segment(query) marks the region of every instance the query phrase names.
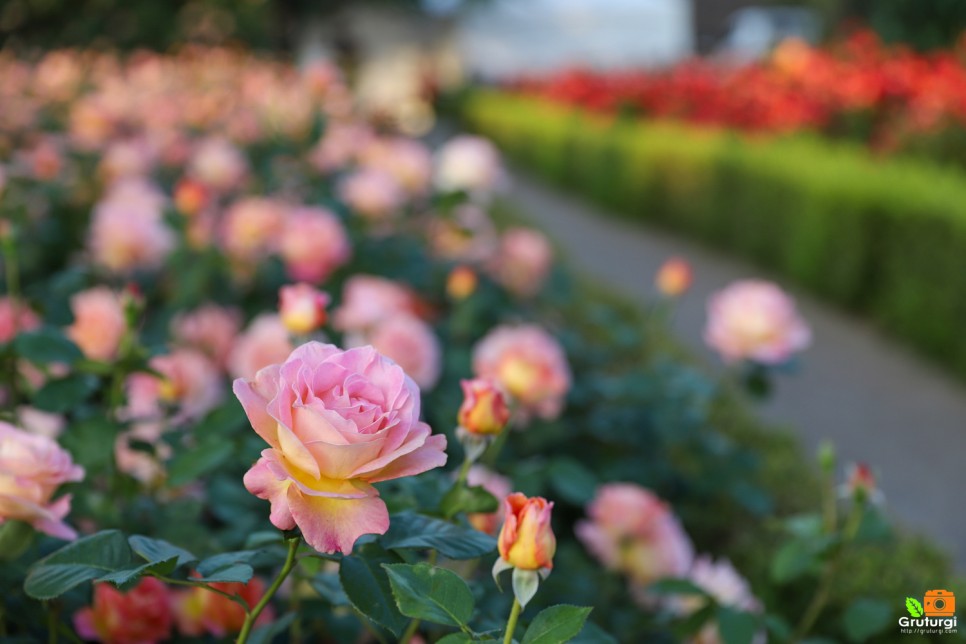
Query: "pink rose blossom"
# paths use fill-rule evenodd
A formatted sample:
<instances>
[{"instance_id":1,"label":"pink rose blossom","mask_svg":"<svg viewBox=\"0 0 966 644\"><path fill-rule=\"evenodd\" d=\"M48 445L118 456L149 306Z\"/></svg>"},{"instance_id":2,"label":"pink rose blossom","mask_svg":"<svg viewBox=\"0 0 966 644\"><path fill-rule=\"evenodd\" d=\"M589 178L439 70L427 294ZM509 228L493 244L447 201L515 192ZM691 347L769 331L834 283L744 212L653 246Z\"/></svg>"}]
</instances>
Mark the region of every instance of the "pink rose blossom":
<instances>
[{"instance_id":1,"label":"pink rose blossom","mask_svg":"<svg viewBox=\"0 0 966 644\"><path fill-rule=\"evenodd\" d=\"M55 500L52 499L58 488L65 483L82 481L84 474L83 468L73 463L71 456L52 439L42 435L29 433L4 422L0 422L0 524L8 520L18 520L31 524L35 529L60 539L71 540L76 539L76 532L65 523L64 519L70 511L71 495L64 495Z\"/></svg>"},{"instance_id":2,"label":"pink rose blossom","mask_svg":"<svg viewBox=\"0 0 966 644\"><path fill-rule=\"evenodd\" d=\"M128 403L124 415L132 419L153 419L164 416L166 409L174 409L173 422L178 423L201 418L219 404L224 394L219 370L205 355L193 349L179 348L168 354L156 356L149 361L149 366L161 376L148 373L134 373L127 379Z\"/></svg>"},{"instance_id":3,"label":"pink rose blossom","mask_svg":"<svg viewBox=\"0 0 966 644\"><path fill-rule=\"evenodd\" d=\"M432 160L430 152L425 145L416 140L399 137L392 139L383 139L372 143L364 149L361 161L365 166L380 170L392 176L401 187L411 196L423 195L428 189L432 173Z\"/></svg>"},{"instance_id":4,"label":"pink rose blossom","mask_svg":"<svg viewBox=\"0 0 966 644\"><path fill-rule=\"evenodd\" d=\"M17 416L23 429L32 434L43 436L51 439L55 439L61 435L66 427L66 419L62 415L54 413L42 411L32 407L24 406L17 407Z\"/></svg>"},{"instance_id":5,"label":"pink rose blossom","mask_svg":"<svg viewBox=\"0 0 966 644\"><path fill-rule=\"evenodd\" d=\"M494 260L499 244L497 233L489 214L476 204L468 203L460 206L453 211L452 217L438 217L430 222L428 236L433 252L441 258L453 261L477 263L483 263Z\"/></svg>"},{"instance_id":6,"label":"pink rose blossom","mask_svg":"<svg viewBox=\"0 0 966 644\"><path fill-rule=\"evenodd\" d=\"M469 470L466 481L469 486L481 486L499 501L504 499L513 492L510 480L492 471L481 465L474 465ZM467 518L473 527L481 531L495 536L504 522L505 514L505 505L501 502L494 513L477 513L469 514Z\"/></svg>"},{"instance_id":7,"label":"pink rose blossom","mask_svg":"<svg viewBox=\"0 0 966 644\"><path fill-rule=\"evenodd\" d=\"M278 315L274 314L261 314L253 320L243 334L239 336L235 342L228 360L228 372L236 378L251 378L262 368L284 361L293 349L288 331Z\"/></svg>"},{"instance_id":8,"label":"pink rose blossom","mask_svg":"<svg viewBox=\"0 0 966 644\"><path fill-rule=\"evenodd\" d=\"M224 368L241 327L241 316L237 310L220 306L216 304L206 304L192 311L176 316L172 322L172 333L175 344L195 349L205 354L220 368Z\"/></svg>"},{"instance_id":9,"label":"pink rose blossom","mask_svg":"<svg viewBox=\"0 0 966 644\"><path fill-rule=\"evenodd\" d=\"M164 199L154 186L144 181L128 179L114 184L109 192L95 207L89 231L89 246L95 263L113 272L122 274L141 269L158 269L175 243L173 233L164 223L163 212Z\"/></svg>"},{"instance_id":10,"label":"pink rose blossom","mask_svg":"<svg viewBox=\"0 0 966 644\"><path fill-rule=\"evenodd\" d=\"M541 327L534 325L501 326L494 329L475 346L473 352L473 369L476 376L493 380L498 383L524 411L533 413L545 419L552 419L560 414L571 383L570 370L563 350L559 343Z\"/></svg>"},{"instance_id":11,"label":"pink rose blossom","mask_svg":"<svg viewBox=\"0 0 966 644\"><path fill-rule=\"evenodd\" d=\"M377 351L394 361L423 389L431 389L438 381L442 365L442 349L438 338L431 327L418 317L407 313L400 313L384 319L375 325L364 337L367 343L372 345Z\"/></svg>"},{"instance_id":12,"label":"pink rose blossom","mask_svg":"<svg viewBox=\"0 0 966 644\"><path fill-rule=\"evenodd\" d=\"M708 303L708 319L704 335L706 343L721 354L727 362L749 360L768 365L781 364L809 345L811 338L810 329L797 312L794 301L776 285L764 281L749 280L736 282L714 295Z\"/></svg>"},{"instance_id":13,"label":"pink rose blossom","mask_svg":"<svg viewBox=\"0 0 966 644\"><path fill-rule=\"evenodd\" d=\"M366 330L382 320L400 313L415 312L417 305L415 295L406 287L400 284L383 278L367 275L355 275L345 282L342 304L334 314L333 323L338 330L346 332L351 331L360 332Z\"/></svg>"},{"instance_id":14,"label":"pink rose blossom","mask_svg":"<svg viewBox=\"0 0 966 644\"><path fill-rule=\"evenodd\" d=\"M36 329L41 325L41 320L27 305L21 302L17 302L9 297L0 297L0 343L6 343L10 341L19 333Z\"/></svg>"},{"instance_id":15,"label":"pink rose blossom","mask_svg":"<svg viewBox=\"0 0 966 644\"><path fill-rule=\"evenodd\" d=\"M370 221L382 221L398 215L403 204L404 196L398 183L390 174L379 170L369 168L358 170L341 181L339 189L340 197L357 213Z\"/></svg>"},{"instance_id":16,"label":"pink rose blossom","mask_svg":"<svg viewBox=\"0 0 966 644\"><path fill-rule=\"evenodd\" d=\"M323 137L310 155L310 162L322 173L329 173L344 168L353 161L359 149L363 149L373 136L370 130L364 125L355 123L343 124L337 123L327 128Z\"/></svg>"},{"instance_id":17,"label":"pink rose blossom","mask_svg":"<svg viewBox=\"0 0 966 644\"><path fill-rule=\"evenodd\" d=\"M666 577L683 577L690 568L693 557L693 548L689 539L675 516L667 505L647 489L628 483L612 483L600 487L588 508L589 519L577 523L575 533L593 555L599 559L607 568L626 574L635 587L642 589L657 580Z\"/></svg>"},{"instance_id":18,"label":"pink rose blossom","mask_svg":"<svg viewBox=\"0 0 966 644\"><path fill-rule=\"evenodd\" d=\"M530 297L536 294L543 285L551 269L553 257L552 248L545 235L535 230L523 228L512 228L505 231L500 241L499 249L493 262L492 271L496 280L514 294L524 297Z\"/></svg>"},{"instance_id":19,"label":"pink rose blossom","mask_svg":"<svg viewBox=\"0 0 966 644\"><path fill-rule=\"evenodd\" d=\"M757 613L762 610L761 604L754 596L749 584L734 568L729 561L724 559L715 562L707 555L696 558L688 575L689 580L713 597L719 605L747 612ZM690 615L701 609L707 603L703 597L695 595L678 595L672 601L671 607L678 614L684 616ZM715 621L705 624L698 633L689 640L693 644L722 644L724 640ZM752 642L756 644L763 644L766 640L764 633L758 633Z\"/></svg>"},{"instance_id":20,"label":"pink rose blossom","mask_svg":"<svg viewBox=\"0 0 966 644\"><path fill-rule=\"evenodd\" d=\"M453 138L438 151L436 161L435 183L441 190L452 191L462 190L474 194L487 194L499 188L504 180L504 173L499 153L493 144L484 138L464 135Z\"/></svg>"},{"instance_id":21,"label":"pink rose blossom","mask_svg":"<svg viewBox=\"0 0 966 644\"><path fill-rule=\"evenodd\" d=\"M108 287L97 287L75 294L70 301L71 309L74 316L74 323L66 329L67 335L81 350L88 359L100 361L111 361L115 359L122 339L127 331L127 326L122 298Z\"/></svg>"},{"instance_id":22,"label":"pink rose blossom","mask_svg":"<svg viewBox=\"0 0 966 644\"><path fill-rule=\"evenodd\" d=\"M225 138L213 136L200 141L194 151L188 165L188 175L205 185L218 191L227 191L237 187L243 182L248 171L248 161L240 150Z\"/></svg>"},{"instance_id":23,"label":"pink rose blossom","mask_svg":"<svg viewBox=\"0 0 966 644\"><path fill-rule=\"evenodd\" d=\"M417 474L446 464L446 437L432 434L429 426L419 420L420 390L401 368L369 347L346 350L312 341L295 350L283 364L263 368L253 380L236 379L234 389L257 433L271 446L245 476L245 487L257 497L271 501L271 522L282 531L299 527L307 542L321 552L349 552L362 534L384 534L390 525L387 509L373 483Z\"/></svg>"},{"instance_id":24,"label":"pink rose blossom","mask_svg":"<svg viewBox=\"0 0 966 644\"><path fill-rule=\"evenodd\" d=\"M309 282L317 284L324 282L334 270L345 264L351 256L351 247L347 234L340 220L332 213L326 209L304 207L293 210L287 220L281 235L280 252L289 276L294 280Z\"/></svg>"},{"instance_id":25,"label":"pink rose blossom","mask_svg":"<svg viewBox=\"0 0 966 644\"><path fill-rule=\"evenodd\" d=\"M74 615L74 625L79 635L84 639L115 644L153 644L170 639L173 623L173 617L170 593L166 586L155 577L143 577L132 590L125 592L115 589L109 582L95 583L93 605L82 609Z\"/></svg>"},{"instance_id":26,"label":"pink rose blossom","mask_svg":"<svg viewBox=\"0 0 966 644\"><path fill-rule=\"evenodd\" d=\"M222 222L222 238L224 249L231 259L244 264L254 264L276 250L287 213L287 206L274 199L255 197L248 197L235 202L227 211Z\"/></svg>"},{"instance_id":27,"label":"pink rose blossom","mask_svg":"<svg viewBox=\"0 0 966 644\"><path fill-rule=\"evenodd\" d=\"M146 140L133 138L113 142L104 153L99 164L99 172L108 184L119 180L143 177L150 173L155 163L154 153Z\"/></svg>"},{"instance_id":28,"label":"pink rose blossom","mask_svg":"<svg viewBox=\"0 0 966 644\"><path fill-rule=\"evenodd\" d=\"M308 284L301 283L282 287L280 291L279 314L283 323L290 333L298 335L305 335L317 330L323 326L327 319L327 308L330 302L330 297L325 293L316 289Z\"/></svg>"}]
</instances>

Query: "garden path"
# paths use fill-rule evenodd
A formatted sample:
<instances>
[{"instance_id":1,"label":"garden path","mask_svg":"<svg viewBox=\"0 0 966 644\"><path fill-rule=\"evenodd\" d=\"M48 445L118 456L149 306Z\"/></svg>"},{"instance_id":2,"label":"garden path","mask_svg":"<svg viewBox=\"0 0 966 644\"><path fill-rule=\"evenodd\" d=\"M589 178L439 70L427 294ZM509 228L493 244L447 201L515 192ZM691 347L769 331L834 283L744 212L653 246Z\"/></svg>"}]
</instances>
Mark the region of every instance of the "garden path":
<instances>
[{"instance_id":1,"label":"garden path","mask_svg":"<svg viewBox=\"0 0 966 644\"><path fill-rule=\"evenodd\" d=\"M961 496L966 486L966 386L880 333L876 328L792 289L814 333L814 345L804 354L803 369L797 374L778 377L773 398L759 410L767 420L792 428L810 454L824 438L833 440L842 461L862 460L873 466L891 513L910 530L931 536L953 554L958 571L966 571L966 517ZM763 275L755 267L652 227L620 221L592 206L533 181L524 174L515 174L507 197L524 218L547 231L566 253L569 261L589 276L640 302L654 298L653 278L660 265L671 256L684 256L694 266L694 285L677 307L672 327L682 343L715 367L720 364L701 341L706 301L711 294L735 279Z\"/></svg>"}]
</instances>

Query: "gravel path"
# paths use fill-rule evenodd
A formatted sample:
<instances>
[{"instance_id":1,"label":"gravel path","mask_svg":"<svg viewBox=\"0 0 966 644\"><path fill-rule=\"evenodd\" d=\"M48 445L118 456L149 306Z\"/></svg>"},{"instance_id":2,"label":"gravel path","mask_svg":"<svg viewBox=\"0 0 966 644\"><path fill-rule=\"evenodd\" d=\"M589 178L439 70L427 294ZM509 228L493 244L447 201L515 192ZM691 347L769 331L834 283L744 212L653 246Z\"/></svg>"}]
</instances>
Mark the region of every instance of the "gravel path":
<instances>
[{"instance_id":1,"label":"gravel path","mask_svg":"<svg viewBox=\"0 0 966 644\"><path fill-rule=\"evenodd\" d=\"M878 332L875 328L796 291L800 309L814 331L814 343L804 356L804 367L799 374L780 377L772 400L760 410L767 419L792 428L812 454L822 439L834 440L842 461L866 460L877 474L890 511L911 531L929 535L954 554L957 569L966 571L966 517L960 496L966 487L966 386ZM654 297L653 276L663 261L676 254L688 259L696 272L693 288L677 307L673 330L683 343L714 366L720 363L701 342L707 296L735 279L763 275L761 270L660 230L619 221L596 208L517 174L507 197L526 219L547 231L566 251L568 259L590 276L639 301Z\"/></svg>"}]
</instances>

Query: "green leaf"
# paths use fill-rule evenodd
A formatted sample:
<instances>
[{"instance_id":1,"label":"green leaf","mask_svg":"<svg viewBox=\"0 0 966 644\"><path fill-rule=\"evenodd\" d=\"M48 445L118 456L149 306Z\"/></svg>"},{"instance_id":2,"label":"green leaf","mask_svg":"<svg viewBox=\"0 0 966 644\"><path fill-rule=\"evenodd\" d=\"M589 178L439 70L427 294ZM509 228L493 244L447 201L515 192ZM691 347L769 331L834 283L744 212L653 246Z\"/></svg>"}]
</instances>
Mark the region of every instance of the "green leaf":
<instances>
[{"instance_id":1,"label":"green leaf","mask_svg":"<svg viewBox=\"0 0 966 644\"><path fill-rule=\"evenodd\" d=\"M171 460L168 466L168 484L172 486L179 486L193 481L216 469L223 464L230 460L234 452L234 446L232 442L220 438L217 442L209 441L181 453Z\"/></svg>"},{"instance_id":2,"label":"green leaf","mask_svg":"<svg viewBox=\"0 0 966 644\"><path fill-rule=\"evenodd\" d=\"M65 432L59 439L64 448L70 451L77 463L90 470L105 467L113 462L113 449L104 449L104 445L113 445L117 435L121 429L119 425L105 418L93 418L88 420L72 424L70 430Z\"/></svg>"},{"instance_id":3,"label":"green leaf","mask_svg":"<svg viewBox=\"0 0 966 644\"><path fill-rule=\"evenodd\" d=\"M332 606L344 606L349 604L349 600L344 591L337 576L331 573L321 573L316 575L310 580L310 584L317 593Z\"/></svg>"},{"instance_id":4,"label":"green leaf","mask_svg":"<svg viewBox=\"0 0 966 644\"><path fill-rule=\"evenodd\" d=\"M916 618L922 616L924 611L921 603L916 599L912 597L907 597L905 605L911 617Z\"/></svg>"},{"instance_id":5,"label":"green leaf","mask_svg":"<svg viewBox=\"0 0 966 644\"><path fill-rule=\"evenodd\" d=\"M153 574L167 576L177 568L177 557L172 557L165 560L145 563L132 568L127 568L103 575L95 580L98 582L109 582L123 590L130 588L144 575Z\"/></svg>"},{"instance_id":6,"label":"green leaf","mask_svg":"<svg viewBox=\"0 0 966 644\"><path fill-rule=\"evenodd\" d=\"M468 487L462 484L451 488L443 498L440 505L440 509L444 516L451 518L462 512L471 513L490 513L498 511L499 503L495 497L481 486Z\"/></svg>"},{"instance_id":7,"label":"green leaf","mask_svg":"<svg viewBox=\"0 0 966 644\"><path fill-rule=\"evenodd\" d=\"M591 621L587 621L578 635L571 640L571 644L618 644L618 640L599 626Z\"/></svg>"},{"instance_id":8,"label":"green leaf","mask_svg":"<svg viewBox=\"0 0 966 644\"><path fill-rule=\"evenodd\" d=\"M821 558L836 541L836 537L832 534L820 537L804 539L794 539L784 544L776 554L772 562L771 573L773 580L779 583L786 583L816 568L821 563Z\"/></svg>"},{"instance_id":9,"label":"green leaf","mask_svg":"<svg viewBox=\"0 0 966 644\"><path fill-rule=\"evenodd\" d=\"M191 564L199 559L193 554L181 548L175 546L163 540L150 538L139 535L134 535L128 538L129 544L134 552L150 563L154 563L174 559L177 567Z\"/></svg>"},{"instance_id":10,"label":"green leaf","mask_svg":"<svg viewBox=\"0 0 966 644\"><path fill-rule=\"evenodd\" d=\"M14 349L19 356L35 364L63 363L71 366L83 358L83 354L79 348L63 334L61 330L51 327L44 327L39 329L19 334L13 341Z\"/></svg>"},{"instance_id":11,"label":"green leaf","mask_svg":"<svg viewBox=\"0 0 966 644\"><path fill-rule=\"evenodd\" d=\"M389 530L379 540L386 549L405 549L412 548L437 550L442 555L451 559L472 559L489 553L496 549L496 540L492 537L476 530L442 520L406 511L392 516Z\"/></svg>"},{"instance_id":12,"label":"green leaf","mask_svg":"<svg viewBox=\"0 0 966 644\"><path fill-rule=\"evenodd\" d=\"M398 637L409 623L409 619L398 611L387 574L381 565L399 563L400 559L382 550L377 544L367 544L357 549L357 554L346 557L341 562L339 575L343 590L355 609L374 622L386 628Z\"/></svg>"},{"instance_id":13,"label":"green leaf","mask_svg":"<svg viewBox=\"0 0 966 644\"><path fill-rule=\"evenodd\" d=\"M64 413L77 407L89 398L97 389L99 385L99 379L94 375L75 373L62 378L49 380L41 389L37 391L32 400L32 405L41 410L57 413Z\"/></svg>"},{"instance_id":14,"label":"green leaf","mask_svg":"<svg viewBox=\"0 0 966 644\"><path fill-rule=\"evenodd\" d=\"M845 611L842 618L845 634L851 642L863 642L882 631L889 625L892 615L891 607L886 602L864 598L860 598L852 602ZM911 597L907 599L906 603L908 608Z\"/></svg>"},{"instance_id":15,"label":"green leaf","mask_svg":"<svg viewBox=\"0 0 966 644\"><path fill-rule=\"evenodd\" d=\"M256 555L257 551L247 550L219 554L205 559L197 565L196 571L201 577L197 580L210 583L219 582L235 582L246 583L250 580L254 573L253 569L249 562Z\"/></svg>"},{"instance_id":16,"label":"green leaf","mask_svg":"<svg viewBox=\"0 0 966 644\"><path fill-rule=\"evenodd\" d=\"M7 561L13 561L26 551L33 541L36 535L35 529L29 524L16 520L6 520L0 526L0 562Z\"/></svg>"},{"instance_id":17,"label":"green leaf","mask_svg":"<svg viewBox=\"0 0 966 644\"><path fill-rule=\"evenodd\" d=\"M130 546L122 533L114 529L82 538L58 550L37 562L31 567L24 584L24 590L31 597L41 600L53 599L81 584L130 567L133 562Z\"/></svg>"},{"instance_id":18,"label":"green leaf","mask_svg":"<svg viewBox=\"0 0 966 644\"><path fill-rule=\"evenodd\" d=\"M402 614L417 619L450 626L464 627L472 617L475 602L471 591L463 579L451 571L424 563L414 565L402 564L384 564L383 568L387 571L393 595L397 606Z\"/></svg>"},{"instance_id":19,"label":"green leaf","mask_svg":"<svg viewBox=\"0 0 966 644\"><path fill-rule=\"evenodd\" d=\"M760 629L760 618L753 614L736 610L726 606L722 606L718 609L716 618L719 632L724 644L751 644L755 636Z\"/></svg>"},{"instance_id":20,"label":"green leaf","mask_svg":"<svg viewBox=\"0 0 966 644\"><path fill-rule=\"evenodd\" d=\"M268 624L266 624L255 629L248 640L249 644L269 644L274 641L276 637L286 632L294 621L296 617L296 613L290 612Z\"/></svg>"},{"instance_id":21,"label":"green leaf","mask_svg":"<svg viewBox=\"0 0 966 644\"><path fill-rule=\"evenodd\" d=\"M554 459L549 468L549 481L557 496L573 504L582 506L589 502L598 486L599 480L593 472L576 460L564 457Z\"/></svg>"},{"instance_id":22,"label":"green leaf","mask_svg":"<svg viewBox=\"0 0 966 644\"><path fill-rule=\"evenodd\" d=\"M451 633L437 640L436 644L466 644L477 641L473 637L462 632L454 632L456 633Z\"/></svg>"},{"instance_id":23,"label":"green leaf","mask_svg":"<svg viewBox=\"0 0 966 644\"><path fill-rule=\"evenodd\" d=\"M655 582L648 587L649 592L662 595L693 595L708 596L706 591L689 580L680 578L665 578Z\"/></svg>"},{"instance_id":24,"label":"green leaf","mask_svg":"<svg viewBox=\"0 0 966 644\"><path fill-rule=\"evenodd\" d=\"M567 605L557 605L545 609L536 616L527 629L521 644L560 644L568 641L579 635L592 608Z\"/></svg>"}]
</instances>

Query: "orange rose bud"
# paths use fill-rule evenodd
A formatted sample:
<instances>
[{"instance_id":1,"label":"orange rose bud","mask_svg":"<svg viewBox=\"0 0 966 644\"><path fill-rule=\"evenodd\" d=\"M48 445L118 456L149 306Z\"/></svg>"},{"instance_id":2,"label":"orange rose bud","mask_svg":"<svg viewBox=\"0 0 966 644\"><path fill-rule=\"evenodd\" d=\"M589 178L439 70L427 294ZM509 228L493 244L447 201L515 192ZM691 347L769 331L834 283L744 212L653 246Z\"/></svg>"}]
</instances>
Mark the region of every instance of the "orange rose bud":
<instances>
[{"instance_id":1,"label":"orange rose bud","mask_svg":"<svg viewBox=\"0 0 966 644\"><path fill-rule=\"evenodd\" d=\"M475 271L471 268L467 266L458 266L452 270L447 279L446 290L448 296L453 300L459 301L465 299L474 293L478 284L478 277Z\"/></svg>"},{"instance_id":2,"label":"orange rose bud","mask_svg":"<svg viewBox=\"0 0 966 644\"><path fill-rule=\"evenodd\" d=\"M280 317L284 325L289 332L298 335L304 335L312 332L324 325L327 319L327 313L326 308L330 301L329 295L307 284L299 284L282 287L280 291Z\"/></svg>"},{"instance_id":3,"label":"orange rose bud","mask_svg":"<svg viewBox=\"0 0 966 644\"><path fill-rule=\"evenodd\" d=\"M198 213L207 205L209 196L208 190L202 183L189 179L183 179L179 181L174 190L174 199L175 205L178 211L188 216L192 216Z\"/></svg>"},{"instance_id":4,"label":"orange rose bud","mask_svg":"<svg viewBox=\"0 0 966 644\"><path fill-rule=\"evenodd\" d=\"M512 493L505 500L505 521L498 538L498 547L501 558L508 564L519 570L537 571L542 569L549 571L553 566L552 560L556 550L556 540L551 528L550 520L553 503L541 497L528 498L521 493Z\"/></svg>"},{"instance_id":5,"label":"orange rose bud","mask_svg":"<svg viewBox=\"0 0 966 644\"><path fill-rule=\"evenodd\" d=\"M687 291L691 285L693 277L691 267L688 262L680 258L671 258L662 265L657 274L655 282L658 289L662 294L668 297L676 297L681 295Z\"/></svg>"},{"instance_id":6,"label":"orange rose bud","mask_svg":"<svg viewBox=\"0 0 966 644\"><path fill-rule=\"evenodd\" d=\"M458 424L471 434L482 435L495 435L500 433L508 423L510 416L510 412L503 394L500 390L492 381L485 379L461 380L461 384L464 394L464 400L458 412Z\"/></svg>"}]
</instances>

